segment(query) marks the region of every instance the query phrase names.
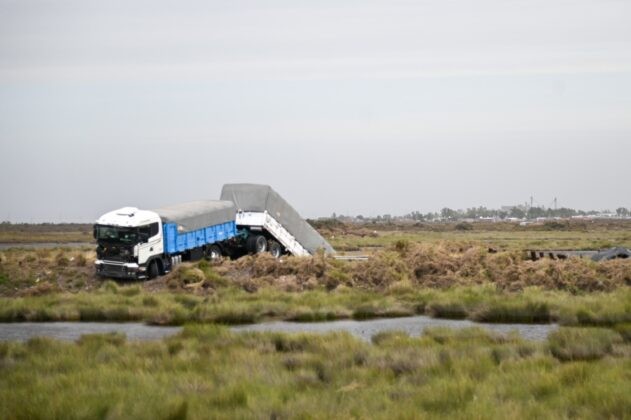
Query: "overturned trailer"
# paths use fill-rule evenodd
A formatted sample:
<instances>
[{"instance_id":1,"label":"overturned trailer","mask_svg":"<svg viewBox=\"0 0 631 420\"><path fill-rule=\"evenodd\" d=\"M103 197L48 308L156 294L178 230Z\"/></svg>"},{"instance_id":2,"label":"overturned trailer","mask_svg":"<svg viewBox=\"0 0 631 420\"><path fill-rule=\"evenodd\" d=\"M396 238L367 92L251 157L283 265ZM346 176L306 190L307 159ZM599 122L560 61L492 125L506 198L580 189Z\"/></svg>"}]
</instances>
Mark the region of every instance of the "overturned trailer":
<instances>
[{"instance_id":1,"label":"overturned trailer","mask_svg":"<svg viewBox=\"0 0 631 420\"><path fill-rule=\"evenodd\" d=\"M237 206L236 226L243 226L249 229L259 229L273 237L282 244L286 251L294 255L313 255L320 249L329 254L334 254L335 250L312 226L308 224L290 204L268 185L242 183L224 185L221 194L221 200L233 202Z\"/></svg>"}]
</instances>

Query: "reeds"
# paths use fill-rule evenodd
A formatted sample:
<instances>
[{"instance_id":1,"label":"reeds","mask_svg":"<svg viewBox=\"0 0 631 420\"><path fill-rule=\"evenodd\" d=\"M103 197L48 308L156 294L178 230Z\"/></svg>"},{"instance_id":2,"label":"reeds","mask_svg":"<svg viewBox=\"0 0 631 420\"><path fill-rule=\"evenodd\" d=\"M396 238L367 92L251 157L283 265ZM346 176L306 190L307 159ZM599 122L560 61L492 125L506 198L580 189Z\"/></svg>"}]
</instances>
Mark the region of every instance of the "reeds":
<instances>
[{"instance_id":1,"label":"reeds","mask_svg":"<svg viewBox=\"0 0 631 420\"><path fill-rule=\"evenodd\" d=\"M528 343L514 337L499 337L479 329L449 330L444 328L427 330L422 337L412 337L400 332L381 333L369 344L344 333L316 334L232 333L221 326L185 326L179 335L161 341L132 342L117 334L83 336L76 344L40 338L23 343L0 342L0 396L0 418L209 418L380 418L520 418L626 418L631 406L629 396L628 347L608 331L592 330L585 334L563 329L541 344Z\"/></svg>"}]
</instances>

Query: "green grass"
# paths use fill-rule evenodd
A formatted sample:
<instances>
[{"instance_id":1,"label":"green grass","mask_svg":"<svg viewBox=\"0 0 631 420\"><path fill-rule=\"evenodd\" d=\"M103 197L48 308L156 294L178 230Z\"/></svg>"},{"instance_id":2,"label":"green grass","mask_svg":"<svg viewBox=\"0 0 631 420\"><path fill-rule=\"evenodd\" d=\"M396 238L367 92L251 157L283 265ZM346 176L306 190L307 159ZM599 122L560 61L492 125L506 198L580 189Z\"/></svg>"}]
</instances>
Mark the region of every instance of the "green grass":
<instances>
[{"instance_id":1,"label":"green grass","mask_svg":"<svg viewBox=\"0 0 631 420\"><path fill-rule=\"evenodd\" d=\"M457 330L433 329L421 337L411 337L399 332L382 333L367 344L343 332L324 335L261 333L233 333L218 326L187 326L179 335L157 342L128 342L118 334L84 336L76 344L44 339L33 339L25 343L0 343L0 418L14 419L31 418L158 418L434 418L626 418L631 411L629 358L611 351L588 360L559 360L549 348L557 342L532 344L513 337L503 338L478 329Z\"/></svg>"},{"instance_id":2,"label":"green grass","mask_svg":"<svg viewBox=\"0 0 631 420\"><path fill-rule=\"evenodd\" d=\"M237 324L258 322L266 320L281 319L308 322L350 318L361 319L408 316L416 314L425 314L440 318L467 318L482 322L533 323L559 322L564 325L590 325L611 326L631 323L631 288L621 288L611 292L576 295L559 291L546 291L536 288L514 293L499 291L491 285L456 287L449 289L401 288L383 292L345 288L329 292L323 288L300 292L286 292L270 287L262 288L252 294L236 287L220 288L211 296L200 296L184 293L148 293L136 285L122 286L107 281L97 292L59 293L17 298L0 298L0 322L35 321L140 321L160 325L180 325L187 322Z\"/></svg>"},{"instance_id":3,"label":"green grass","mask_svg":"<svg viewBox=\"0 0 631 420\"><path fill-rule=\"evenodd\" d=\"M615 331L595 328L562 328L557 331L552 333L549 338L549 347L552 354L561 361L576 360L587 360L600 359L608 355L613 353L614 345L623 342L623 338Z\"/></svg>"}]
</instances>

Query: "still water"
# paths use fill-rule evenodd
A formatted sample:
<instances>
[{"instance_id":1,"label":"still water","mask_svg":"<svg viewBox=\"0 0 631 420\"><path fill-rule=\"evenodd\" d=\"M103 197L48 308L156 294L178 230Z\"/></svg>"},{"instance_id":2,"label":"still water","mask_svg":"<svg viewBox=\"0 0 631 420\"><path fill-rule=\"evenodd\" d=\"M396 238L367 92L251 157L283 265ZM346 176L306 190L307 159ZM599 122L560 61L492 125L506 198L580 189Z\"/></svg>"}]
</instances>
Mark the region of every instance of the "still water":
<instances>
[{"instance_id":1,"label":"still water","mask_svg":"<svg viewBox=\"0 0 631 420\"><path fill-rule=\"evenodd\" d=\"M465 320L451 320L437 319L423 316L401 318L381 319L363 321L345 320L315 323L301 323L280 321L230 327L234 331L274 332L295 333L303 332L318 333L324 333L336 331L345 331L369 342L372 336L380 332L392 330L404 331L413 336L421 335L425 328L432 327L462 328L478 326L500 334L507 334L514 331L526 340L543 341L549 333L558 328L556 324L495 324L477 323ZM100 334L114 332L125 334L129 340L158 340L175 334L181 331L181 327L168 327L152 326L139 323L101 323L79 322L55 322L51 323L0 323L0 340L25 341L31 338L41 336L64 340L76 340L85 334Z\"/></svg>"}]
</instances>

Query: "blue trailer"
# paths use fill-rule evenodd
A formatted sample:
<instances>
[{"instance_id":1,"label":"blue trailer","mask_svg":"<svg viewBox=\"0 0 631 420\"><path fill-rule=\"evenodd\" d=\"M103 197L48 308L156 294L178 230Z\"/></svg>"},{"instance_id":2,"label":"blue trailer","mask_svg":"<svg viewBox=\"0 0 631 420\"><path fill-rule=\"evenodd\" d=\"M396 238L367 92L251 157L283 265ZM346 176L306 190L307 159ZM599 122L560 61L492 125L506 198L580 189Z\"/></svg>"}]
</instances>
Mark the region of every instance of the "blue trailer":
<instances>
[{"instance_id":1,"label":"blue trailer","mask_svg":"<svg viewBox=\"0 0 631 420\"><path fill-rule=\"evenodd\" d=\"M187 232L179 233L177 223L167 223L163 225L164 233L164 249L166 254L176 254L227 240L237 236L237 230L235 221L231 221Z\"/></svg>"}]
</instances>

